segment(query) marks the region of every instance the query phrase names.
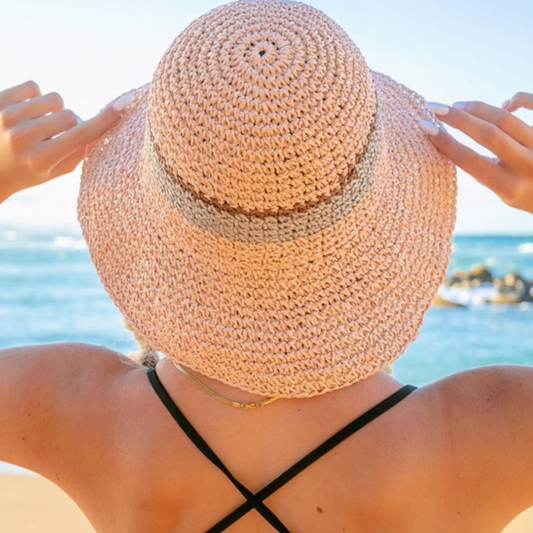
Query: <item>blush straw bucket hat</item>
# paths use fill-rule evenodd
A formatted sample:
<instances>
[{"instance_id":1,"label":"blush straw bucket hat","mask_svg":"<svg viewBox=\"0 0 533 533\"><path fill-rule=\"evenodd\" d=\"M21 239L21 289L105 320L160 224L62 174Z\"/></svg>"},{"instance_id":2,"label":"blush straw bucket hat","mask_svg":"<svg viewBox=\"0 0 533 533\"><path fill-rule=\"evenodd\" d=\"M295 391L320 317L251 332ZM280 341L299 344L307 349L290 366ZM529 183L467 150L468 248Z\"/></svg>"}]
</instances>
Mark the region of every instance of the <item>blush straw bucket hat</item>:
<instances>
[{"instance_id":1,"label":"blush straw bucket hat","mask_svg":"<svg viewBox=\"0 0 533 533\"><path fill-rule=\"evenodd\" d=\"M151 82L132 90L134 98L121 120L88 147L83 164L78 207L79 220L93 263L106 291L132 327L158 352L208 377L248 392L290 398L315 396L345 387L371 376L397 359L416 336L447 270L456 211L456 168L429 141L417 122L423 118L441 127L421 96L387 76L371 70L347 33L322 11L300 2L287 0L238 0L215 8L198 18L177 36L161 58Z\"/></svg>"}]
</instances>

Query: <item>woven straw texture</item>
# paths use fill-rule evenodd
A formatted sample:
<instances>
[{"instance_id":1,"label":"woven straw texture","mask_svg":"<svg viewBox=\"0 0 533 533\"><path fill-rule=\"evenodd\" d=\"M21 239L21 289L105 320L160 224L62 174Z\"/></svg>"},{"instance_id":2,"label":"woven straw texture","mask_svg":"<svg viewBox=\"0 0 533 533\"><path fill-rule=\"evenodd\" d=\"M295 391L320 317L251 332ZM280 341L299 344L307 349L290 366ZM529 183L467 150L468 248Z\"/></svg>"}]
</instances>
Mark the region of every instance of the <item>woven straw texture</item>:
<instances>
[{"instance_id":1,"label":"woven straw texture","mask_svg":"<svg viewBox=\"0 0 533 533\"><path fill-rule=\"evenodd\" d=\"M89 147L84 161L78 206L79 220L94 263L104 287L128 321L158 351L207 376L249 392L286 397L311 397L344 387L371 376L399 357L416 335L447 269L456 210L456 171L454 165L437 151L417 124L421 117L438 124L421 96L387 76L371 70L347 33L323 12L304 3L284 0L240 0L216 7L190 24L171 44L160 61L151 82L133 90L134 100L122 119Z\"/></svg>"}]
</instances>

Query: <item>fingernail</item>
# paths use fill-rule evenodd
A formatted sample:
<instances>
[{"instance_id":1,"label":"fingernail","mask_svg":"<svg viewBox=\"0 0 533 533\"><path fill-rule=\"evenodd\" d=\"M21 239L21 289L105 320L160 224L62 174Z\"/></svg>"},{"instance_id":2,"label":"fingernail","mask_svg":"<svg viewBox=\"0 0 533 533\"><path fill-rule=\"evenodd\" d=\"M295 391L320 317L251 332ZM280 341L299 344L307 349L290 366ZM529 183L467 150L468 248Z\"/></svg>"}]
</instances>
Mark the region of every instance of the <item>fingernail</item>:
<instances>
[{"instance_id":1,"label":"fingernail","mask_svg":"<svg viewBox=\"0 0 533 533\"><path fill-rule=\"evenodd\" d=\"M449 106L442 104L434 102L426 102L426 107L430 110L436 115L442 116L448 114L449 110Z\"/></svg>"},{"instance_id":2,"label":"fingernail","mask_svg":"<svg viewBox=\"0 0 533 533\"><path fill-rule=\"evenodd\" d=\"M458 101L460 102L455 102L453 105L453 107L460 109L465 109L467 105L467 102Z\"/></svg>"},{"instance_id":3,"label":"fingernail","mask_svg":"<svg viewBox=\"0 0 533 533\"><path fill-rule=\"evenodd\" d=\"M430 122L424 119L423 119L419 121L419 123L423 131L432 136L436 136L439 132L439 128L437 126Z\"/></svg>"},{"instance_id":4,"label":"fingernail","mask_svg":"<svg viewBox=\"0 0 533 533\"><path fill-rule=\"evenodd\" d=\"M131 92L122 96L117 100L114 102L113 107L116 111L121 111L127 107L133 100L133 95Z\"/></svg>"},{"instance_id":5,"label":"fingernail","mask_svg":"<svg viewBox=\"0 0 533 533\"><path fill-rule=\"evenodd\" d=\"M501 104L501 108L505 108L509 105L510 101L509 99L507 100L503 103Z\"/></svg>"}]
</instances>

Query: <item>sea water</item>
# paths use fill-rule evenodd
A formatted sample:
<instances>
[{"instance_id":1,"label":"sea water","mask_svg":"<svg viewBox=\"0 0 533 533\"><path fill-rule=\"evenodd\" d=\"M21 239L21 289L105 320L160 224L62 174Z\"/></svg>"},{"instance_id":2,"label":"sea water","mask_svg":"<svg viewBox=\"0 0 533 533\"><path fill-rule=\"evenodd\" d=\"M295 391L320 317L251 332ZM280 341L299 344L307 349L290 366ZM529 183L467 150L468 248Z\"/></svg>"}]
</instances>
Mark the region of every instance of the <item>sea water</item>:
<instances>
[{"instance_id":1,"label":"sea water","mask_svg":"<svg viewBox=\"0 0 533 533\"><path fill-rule=\"evenodd\" d=\"M100 284L83 239L78 235L62 235L14 230L0 230L0 348L22 345L63 341L75 341L99 344L124 353L136 349L132 334L123 327L121 315ZM400 381L420 386L454 372L478 366L502 363L508 364L533 365L533 304L507 305L482 305L474 292L486 290L482 287L476 290L464 289L455 295L468 304L463 307L431 308L426 315L419 335L392 366L394 375ZM448 275L459 269L468 270L475 264L484 263L497 278L513 270L527 279L533 279L533 236L454 236ZM0 472L30 473L22 469L0 462Z\"/></svg>"}]
</instances>

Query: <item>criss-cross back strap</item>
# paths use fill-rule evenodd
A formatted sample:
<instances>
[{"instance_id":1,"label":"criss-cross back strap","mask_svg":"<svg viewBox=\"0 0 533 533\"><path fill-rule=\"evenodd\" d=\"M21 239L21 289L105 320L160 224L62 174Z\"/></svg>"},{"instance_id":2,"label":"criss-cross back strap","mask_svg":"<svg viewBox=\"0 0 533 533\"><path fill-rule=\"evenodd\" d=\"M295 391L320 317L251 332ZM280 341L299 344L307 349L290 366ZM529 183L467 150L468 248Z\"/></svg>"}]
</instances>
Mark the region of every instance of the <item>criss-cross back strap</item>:
<instances>
[{"instance_id":1,"label":"criss-cross back strap","mask_svg":"<svg viewBox=\"0 0 533 533\"><path fill-rule=\"evenodd\" d=\"M250 510L254 508L280 533L290 533L289 531L274 513L255 495L234 477L232 474L189 422L181 411L172 400L163 386L154 368L151 368L148 372L148 377L155 391L167 409L186 434L204 455L225 474L246 499L250 506Z\"/></svg>"},{"instance_id":2,"label":"criss-cross back strap","mask_svg":"<svg viewBox=\"0 0 533 533\"><path fill-rule=\"evenodd\" d=\"M260 500L264 500L292 479L307 467L361 428L395 405L412 392L418 388L413 385L407 384L397 391L370 409L348 424L281 474L258 492L254 495ZM220 533L226 529L243 516L249 512L252 508L248 502L245 502L237 508L214 526L206 533Z\"/></svg>"},{"instance_id":3,"label":"criss-cross back strap","mask_svg":"<svg viewBox=\"0 0 533 533\"><path fill-rule=\"evenodd\" d=\"M220 533L254 508L279 531L288 531L279 520L261 501L264 500L314 462L354 433L395 405L412 392L418 388L413 385L407 384L400 389L371 408L341 429L268 484L256 494L252 493L236 480L184 416L172 400L160 382L154 369L151 369L148 374L153 387L171 414L186 433L203 453L218 467L225 473L245 497L247 501L242 504L214 526L206 533ZM258 505L262 505L268 514L268 518L259 510ZM269 518L274 516L276 525Z\"/></svg>"}]
</instances>

